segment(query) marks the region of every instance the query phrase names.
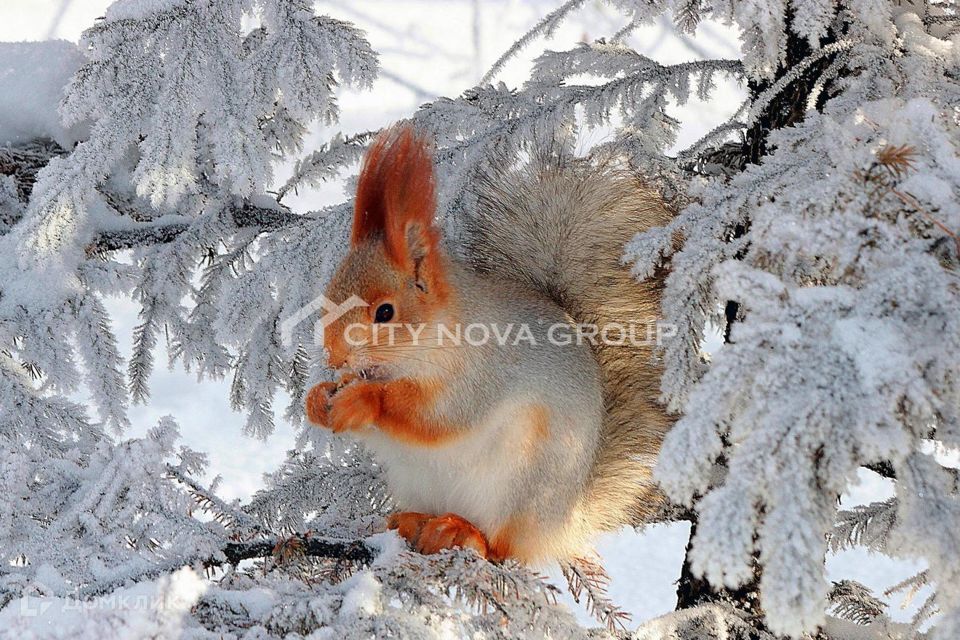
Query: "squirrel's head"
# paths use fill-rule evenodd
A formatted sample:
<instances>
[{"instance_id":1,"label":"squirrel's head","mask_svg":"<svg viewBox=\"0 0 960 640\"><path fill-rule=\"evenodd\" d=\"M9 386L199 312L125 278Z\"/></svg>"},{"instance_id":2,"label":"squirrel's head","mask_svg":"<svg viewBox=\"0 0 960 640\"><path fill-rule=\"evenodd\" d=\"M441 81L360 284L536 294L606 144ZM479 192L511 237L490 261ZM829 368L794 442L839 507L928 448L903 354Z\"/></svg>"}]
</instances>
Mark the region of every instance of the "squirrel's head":
<instances>
[{"instance_id":1,"label":"squirrel's head","mask_svg":"<svg viewBox=\"0 0 960 640\"><path fill-rule=\"evenodd\" d=\"M392 377L403 364L417 359L410 356L410 334L400 325L429 326L444 317L450 290L444 272L445 259L440 246L440 232L433 222L435 207L432 155L429 144L408 125L398 125L380 135L366 153L358 181L350 250L332 279L325 295L337 305L356 295L369 305L352 309L324 328L324 341L332 368L350 370L364 377Z\"/></svg>"}]
</instances>

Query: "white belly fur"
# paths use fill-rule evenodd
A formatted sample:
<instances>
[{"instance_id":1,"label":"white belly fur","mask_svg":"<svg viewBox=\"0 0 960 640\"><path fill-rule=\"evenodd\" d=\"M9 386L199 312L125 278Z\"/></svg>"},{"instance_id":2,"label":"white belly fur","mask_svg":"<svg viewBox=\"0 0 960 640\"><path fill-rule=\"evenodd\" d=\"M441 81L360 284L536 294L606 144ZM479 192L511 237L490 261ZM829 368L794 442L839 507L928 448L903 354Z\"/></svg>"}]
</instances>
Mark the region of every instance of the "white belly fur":
<instances>
[{"instance_id":1,"label":"white belly fur","mask_svg":"<svg viewBox=\"0 0 960 640\"><path fill-rule=\"evenodd\" d=\"M415 511L437 515L449 512L462 516L489 534L498 530L512 515L504 511L512 502L508 497L517 490L515 479L523 441L528 435L523 413L524 404L518 400L504 403L482 423L474 426L466 433L440 445L420 446L399 442L374 429L363 438L385 469L389 488L399 509L403 511Z\"/></svg>"}]
</instances>

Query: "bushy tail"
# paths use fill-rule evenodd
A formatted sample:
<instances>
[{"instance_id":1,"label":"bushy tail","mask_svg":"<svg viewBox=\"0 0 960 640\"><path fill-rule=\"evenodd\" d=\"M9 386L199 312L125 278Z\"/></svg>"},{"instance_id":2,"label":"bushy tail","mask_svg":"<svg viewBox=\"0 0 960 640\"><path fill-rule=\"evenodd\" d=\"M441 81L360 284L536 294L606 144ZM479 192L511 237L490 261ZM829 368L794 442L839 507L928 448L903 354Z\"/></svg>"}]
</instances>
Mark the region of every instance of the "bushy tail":
<instances>
[{"instance_id":1,"label":"bushy tail","mask_svg":"<svg viewBox=\"0 0 960 640\"><path fill-rule=\"evenodd\" d=\"M590 529L607 530L644 521L662 507L663 498L652 480L652 468L671 420L657 402L661 370L652 360L654 344L632 344L646 341L646 327L654 329L659 316L663 273L639 283L621 262L625 244L636 232L668 223L670 215L659 196L627 169L556 156L484 178L477 185L478 209L467 224L468 257L480 271L519 281L547 295L579 322L604 326L614 322L634 327L636 340L622 345L596 345L594 349L602 371L606 411L598 453L581 510Z\"/></svg>"}]
</instances>

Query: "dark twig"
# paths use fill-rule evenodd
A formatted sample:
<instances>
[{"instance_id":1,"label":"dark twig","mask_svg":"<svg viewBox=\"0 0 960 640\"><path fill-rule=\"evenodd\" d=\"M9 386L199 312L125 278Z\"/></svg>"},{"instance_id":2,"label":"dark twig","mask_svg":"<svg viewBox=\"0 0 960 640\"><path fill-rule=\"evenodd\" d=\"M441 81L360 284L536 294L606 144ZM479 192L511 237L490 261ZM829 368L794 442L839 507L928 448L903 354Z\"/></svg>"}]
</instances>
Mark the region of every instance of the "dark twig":
<instances>
[{"instance_id":1,"label":"dark twig","mask_svg":"<svg viewBox=\"0 0 960 640\"><path fill-rule=\"evenodd\" d=\"M301 556L330 559L365 566L371 564L377 553L361 541L344 541L314 538L307 534L299 534L288 538L270 539L228 543L214 556L174 557L160 560L138 570L79 589L76 595L81 598L91 598L107 593L128 583L155 578L170 573L184 566L194 566L211 568L227 564L237 564L244 560L282 556L289 557L291 548L296 549L296 554Z\"/></svg>"},{"instance_id":2,"label":"dark twig","mask_svg":"<svg viewBox=\"0 0 960 640\"><path fill-rule=\"evenodd\" d=\"M222 550L223 555L229 563L236 564L244 560L271 557L275 555L277 549L288 549L295 545L298 555L343 560L362 565L369 565L375 557L375 552L362 541L340 541L314 538L306 534L298 534L290 538L275 540L262 540L228 543ZM204 561L204 566L215 566L223 563L215 557Z\"/></svg>"}]
</instances>

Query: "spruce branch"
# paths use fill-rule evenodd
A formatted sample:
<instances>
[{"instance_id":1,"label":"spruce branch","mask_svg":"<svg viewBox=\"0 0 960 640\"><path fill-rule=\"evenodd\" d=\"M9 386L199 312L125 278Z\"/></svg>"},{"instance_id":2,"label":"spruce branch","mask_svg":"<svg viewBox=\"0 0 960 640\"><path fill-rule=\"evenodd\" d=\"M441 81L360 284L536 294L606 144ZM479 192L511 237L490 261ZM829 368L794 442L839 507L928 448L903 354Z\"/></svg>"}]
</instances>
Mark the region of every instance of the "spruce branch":
<instances>
[{"instance_id":1,"label":"spruce branch","mask_svg":"<svg viewBox=\"0 0 960 640\"><path fill-rule=\"evenodd\" d=\"M901 594L903 598L902 606L907 607L920 592L924 588L930 585L931 579L929 570L924 570L888 588L884 593L887 597L897 594ZM933 592L926 597L914 615L912 621L913 627L918 627L938 613L937 598L937 593Z\"/></svg>"},{"instance_id":2,"label":"spruce branch","mask_svg":"<svg viewBox=\"0 0 960 640\"><path fill-rule=\"evenodd\" d=\"M138 225L128 229L101 231L87 247L87 251L90 255L172 242L190 228L190 222L167 223ZM281 208L267 208L247 203L228 209L227 213L237 230L254 229L264 233L304 223L310 217L295 214ZM130 214L128 209L123 213Z\"/></svg>"},{"instance_id":3,"label":"spruce branch","mask_svg":"<svg viewBox=\"0 0 960 640\"><path fill-rule=\"evenodd\" d=\"M840 39L814 51L793 65L783 74L750 101L745 124L749 127L754 125L767 111L774 99L782 94L788 86L803 77L814 65L839 53L850 49L857 43L853 39Z\"/></svg>"},{"instance_id":4,"label":"spruce branch","mask_svg":"<svg viewBox=\"0 0 960 640\"><path fill-rule=\"evenodd\" d=\"M615 604L608 595L608 588L610 579L604 568L596 561L588 558L578 557L569 562L561 564L561 570L568 584L569 589L575 601L580 603L583 596L588 611L592 616L605 625L608 630L613 632L626 629L626 623L630 621L630 615Z\"/></svg>"},{"instance_id":5,"label":"spruce branch","mask_svg":"<svg viewBox=\"0 0 960 640\"><path fill-rule=\"evenodd\" d=\"M24 202L28 202L39 171L49 163L52 158L64 155L69 152L51 139L39 138L27 143L4 147L0 147L0 175L12 176L16 183L20 200Z\"/></svg>"},{"instance_id":6,"label":"spruce branch","mask_svg":"<svg viewBox=\"0 0 960 640\"><path fill-rule=\"evenodd\" d=\"M855 581L849 580L842 580L834 583L828 597L833 611L839 617L861 625L868 625L878 619L885 617L887 608L885 603L872 595L870 589Z\"/></svg>"},{"instance_id":7,"label":"spruce branch","mask_svg":"<svg viewBox=\"0 0 960 640\"><path fill-rule=\"evenodd\" d=\"M393 579L413 579L434 586L456 599L466 603L483 613L496 612L508 620L515 614L518 608L529 610L534 613L543 606L556 604L558 589L539 574L513 560L508 560L502 563L493 563L483 559L472 550L453 549L443 551L432 556L423 556L411 552L402 554L402 561L390 572Z\"/></svg>"},{"instance_id":8,"label":"spruce branch","mask_svg":"<svg viewBox=\"0 0 960 640\"><path fill-rule=\"evenodd\" d=\"M960 256L960 234L950 228L928 211L914 196L895 187L891 187L890 192L906 205L919 214L949 237L954 243L958 256Z\"/></svg>"},{"instance_id":9,"label":"spruce branch","mask_svg":"<svg viewBox=\"0 0 960 640\"><path fill-rule=\"evenodd\" d=\"M87 255L96 255L109 252L172 242L191 227L189 220L157 223L149 222L156 215L152 212L143 211L128 197L100 188L99 192L107 204L121 216L133 222L128 228L101 230L87 246ZM21 201L28 202L32 193L37 173L54 158L66 155L67 151L51 140L37 139L25 144L9 147L0 147L0 175L9 175L14 177ZM227 214L237 229L253 228L268 232L303 223L306 217L292 213L284 207L269 208L246 202L228 209ZM352 146L362 143L372 135L368 132L343 140L340 146ZM314 173L320 170L313 166L321 162L322 153L318 150L301 168L305 174L309 163ZM329 148L327 155L338 148L334 145ZM301 175L298 179L309 179L309 175ZM363 153L361 145L356 154Z\"/></svg>"},{"instance_id":10,"label":"spruce branch","mask_svg":"<svg viewBox=\"0 0 960 640\"><path fill-rule=\"evenodd\" d=\"M716 638L727 638L731 640L780 640L775 636L757 625L754 620L736 608L727 604L709 603L681 609L652 620L642 625L631 637L635 640L662 640L666 638L680 640L712 640Z\"/></svg>"},{"instance_id":11,"label":"spruce branch","mask_svg":"<svg viewBox=\"0 0 960 640\"><path fill-rule=\"evenodd\" d=\"M380 131L376 130L359 133L345 137L338 133L329 141L307 156L297 161L292 175L277 192L277 201L279 202L291 191L295 191L302 183L313 186L335 178L346 167L358 161L370 142Z\"/></svg>"},{"instance_id":12,"label":"spruce branch","mask_svg":"<svg viewBox=\"0 0 960 640\"><path fill-rule=\"evenodd\" d=\"M702 0L681 0L674 12L674 22L678 31L684 34L693 34L702 19L703 4Z\"/></svg>"},{"instance_id":13,"label":"spruce branch","mask_svg":"<svg viewBox=\"0 0 960 640\"><path fill-rule=\"evenodd\" d=\"M184 485L197 504L206 512L214 515L215 519L229 529L236 529L245 536L255 536L265 534L264 530L255 519L243 511L228 504L216 495L214 490L205 488L192 478L179 466L167 464L166 469L169 477Z\"/></svg>"},{"instance_id":14,"label":"spruce branch","mask_svg":"<svg viewBox=\"0 0 960 640\"><path fill-rule=\"evenodd\" d=\"M833 58L835 62L838 55L850 49L857 43L853 40L844 40L831 43L803 58L766 87L758 92L754 91L748 98L744 100L729 120L718 125L695 142L678 153L678 160L691 169L702 163L705 156L729 139L730 133L741 132L741 136L746 136L751 129L757 129L759 121L766 116L773 102L782 96L788 87L802 78L815 65L826 59ZM815 108L817 99L828 79L826 75L818 74L806 102L806 111ZM740 161L740 170L748 163ZM834 74L840 74L840 64ZM769 132L770 128L764 128L763 131Z\"/></svg>"},{"instance_id":15,"label":"spruce branch","mask_svg":"<svg viewBox=\"0 0 960 640\"><path fill-rule=\"evenodd\" d=\"M82 598L92 598L112 591L129 583L153 579L171 573L184 566L212 569L227 563L236 565L245 560L274 558L292 560L291 550L296 549L296 556L328 559L363 566L371 565L377 552L361 540L342 540L319 538L307 533L281 538L272 538L242 542L228 542L214 554L206 555L174 556L143 564L139 567L110 578L106 578L80 588L76 594Z\"/></svg>"},{"instance_id":16,"label":"spruce branch","mask_svg":"<svg viewBox=\"0 0 960 640\"><path fill-rule=\"evenodd\" d=\"M566 0L563 4L549 13L508 48L494 63L481 79L477 85L484 85L490 83L508 61L516 55L541 34L550 35L567 15L584 4L587 0Z\"/></svg>"},{"instance_id":17,"label":"spruce branch","mask_svg":"<svg viewBox=\"0 0 960 640\"><path fill-rule=\"evenodd\" d=\"M891 532L896 525L897 511L897 501L895 497L882 502L875 502L868 505L859 505L850 510L837 513L837 521L828 537L829 548L834 552L860 545L873 550L881 551L885 548Z\"/></svg>"}]
</instances>

